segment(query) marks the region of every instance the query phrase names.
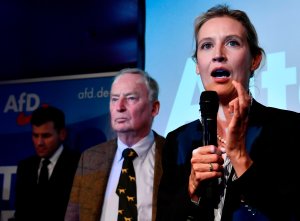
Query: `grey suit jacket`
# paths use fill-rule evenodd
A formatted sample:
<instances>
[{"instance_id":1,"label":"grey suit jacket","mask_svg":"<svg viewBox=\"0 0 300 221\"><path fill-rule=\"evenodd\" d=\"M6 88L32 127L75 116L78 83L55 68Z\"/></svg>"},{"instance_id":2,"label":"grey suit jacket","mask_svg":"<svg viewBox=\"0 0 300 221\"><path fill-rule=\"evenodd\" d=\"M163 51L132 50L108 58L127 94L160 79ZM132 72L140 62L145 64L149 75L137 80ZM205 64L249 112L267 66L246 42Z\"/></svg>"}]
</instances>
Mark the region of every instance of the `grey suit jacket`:
<instances>
[{"instance_id":1,"label":"grey suit jacket","mask_svg":"<svg viewBox=\"0 0 300 221\"><path fill-rule=\"evenodd\" d=\"M88 149L82 153L74 179L68 206L64 221L98 221L100 220L105 193L106 188L110 172L117 147L117 140L115 139L95 146ZM153 191L153 195L152 220L154 221L156 216L158 186L162 175L161 154L165 139L165 138L154 132L155 136L156 147L155 154L154 182Z\"/></svg>"}]
</instances>

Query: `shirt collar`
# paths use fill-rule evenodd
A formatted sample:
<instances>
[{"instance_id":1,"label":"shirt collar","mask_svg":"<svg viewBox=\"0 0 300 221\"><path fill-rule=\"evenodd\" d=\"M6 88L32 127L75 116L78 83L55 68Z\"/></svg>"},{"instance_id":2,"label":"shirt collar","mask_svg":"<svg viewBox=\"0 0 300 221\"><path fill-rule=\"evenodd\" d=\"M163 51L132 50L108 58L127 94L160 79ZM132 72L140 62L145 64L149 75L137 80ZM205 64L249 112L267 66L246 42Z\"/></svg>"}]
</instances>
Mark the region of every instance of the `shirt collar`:
<instances>
[{"instance_id":1,"label":"shirt collar","mask_svg":"<svg viewBox=\"0 0 300 221\"><path fill-rule=\"evenodd\" d=\"M62 143L59 147L51 157L49 159L51 164L52 163L55 165L57 161L63 150L63 146Z\"/></svg>"},{"instance_id":2,"label":"shirt collar","mask_svg":"<svg viewBox=\"0 0 300 221\"><path fill-rule=\"evenodd\" d=\"M137 153L138 157L142 157L145 156L153 144L154 142L154 134L152 130L151 130L148 135L143 138L135 144L134 145L129 148L131 148ZM121 160L122 158L122 151L129 147L125 144L118 138L117 141L118 148L117 149L117 159Z\"/></svg>"}]
</instances>

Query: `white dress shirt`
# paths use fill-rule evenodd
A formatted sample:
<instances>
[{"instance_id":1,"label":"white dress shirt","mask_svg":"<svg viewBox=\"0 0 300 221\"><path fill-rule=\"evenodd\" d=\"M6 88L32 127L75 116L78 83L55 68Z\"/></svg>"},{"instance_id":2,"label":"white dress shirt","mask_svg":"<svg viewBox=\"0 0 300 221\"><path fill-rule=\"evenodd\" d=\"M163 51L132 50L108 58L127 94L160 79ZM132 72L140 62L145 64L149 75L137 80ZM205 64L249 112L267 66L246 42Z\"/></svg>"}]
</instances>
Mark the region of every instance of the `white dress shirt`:
<instances>
[{"instance_id":1,"label":"white dress shirt","mask_svg":"<svg viewBox=\"0 0 300 221\"><path fill-rule=\"evenodd\" d=\"M152 130L147 136L131 147L133 149L134 149L138 156L133 160L133 164L135 171L136 176L137 194L138 221L150 221L152 218L152 206L153 188L155 156L155 149L154 134ZM106 189L105 197L102 209L102 212L100 221L117 221L118 213L118 208L119 198L117 194L116 195L116 190L120 175L123 162L122 153L124 149L129 148L118 139L118 145L116 153L114 159L108 182Z\"/></svg>"},{"instance_id":2,"label":"white dress shirt","mask_svg":"<svg viewBox=\"0 0 300 221\"><path fill-rule=\"evenodd\" d=\"M51 176L58 159L61 154L63 150L63 145L60 145L60 146L56 151L49 159L50 162L47 167L48 167L48 176L49 176L48 178L49 180ZM42 162L44 161L44 157L40 162L38 172L39 175L40 173L41 168L42 166Z\"/></svg>"}]
</instances>

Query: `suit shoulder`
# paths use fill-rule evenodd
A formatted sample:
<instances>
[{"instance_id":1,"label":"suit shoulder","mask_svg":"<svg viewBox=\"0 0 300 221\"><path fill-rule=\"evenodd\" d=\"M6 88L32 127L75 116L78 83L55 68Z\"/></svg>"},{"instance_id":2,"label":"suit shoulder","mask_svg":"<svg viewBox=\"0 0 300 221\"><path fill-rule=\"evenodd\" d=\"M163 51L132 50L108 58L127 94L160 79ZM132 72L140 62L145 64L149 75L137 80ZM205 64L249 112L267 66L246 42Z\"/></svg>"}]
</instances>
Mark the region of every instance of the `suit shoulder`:
<instances>
[{"instance_id":1,"label":"suit shoulder","mask_svg":"<svg viewBox=\"0 0 300 221\"><path fill-rule=\"evenodd\" d=\"M105 151L108 149L114 149L112 148L117 147L117 139L111 139L113 140L109 140L105 142L98 144L86 149L87 150L83 151L83 154L87 155L94 154Z\"/></svg>"},{"instance_id":2,"label":"suit shoulder","mask_svg":"<svg viewBox=\"0 0 300 221\"><path fill-rule=\"evenodd\" d=\"M268 118L270 123L284 125L299 125L300 127L300 113L294 111L281 109L273 107L267 107L267 113L266 117Z\"/></svg>"},{"instance_id":3,"label":"suit shoulder","mask_svg":"<svg viewBox=\"0 0 300 221\"><path fill-rule=\"evenodd\" d=\"M153 130L155 138L155 139L164 140L165 140L165 137L159 134L155 131Z\"/></svg>"},{"instance_id":4,"label":"suit shoulder","mask_svg":"<svg viewBox=\"0 0 300 221\"><path fill-rule=\"evenodd\" d=\"M281 109L273 107L268 107L269 111L272 113L277 115L281 115L285 116L294 117L300 119L300 113L294 111Z\"/></svg>"},{"instance_id":5,"label":"suit shoulder","mask_svg":"<svg viewBox=\"0 0 300 221\"><path fill-rule=\"evenodd\" d=\"M167 137L170 136L178 135L179 134L183 134L188 133L186 134L192 133L196 131L202 130L201 129L201 123L199 119L193 121L188 123L181 126L180 126L172 131L168 133Z\"/></svg>"},{"instance_id":6,"label":"suit shoulder","mask_svg":"<svg viewBox=\"0 0 300 221\"><path fill-rule=\"evenodd\" d=\"M18 166L22 165L26 165L33 164L37 162L39 162L39 157L35 155L34 155L27 157L20 160L19 159Z\"/></svg>"},{"instance_id":7,"label":"suit shoulder","mask_svg":"<svg viewBox=\"0 0 300 221\"><path fill-rule=\"evenodd\" d=\"M79 160L81 155L79 151L73 150L68 148L64 148L64 150L62 154L62 157L63 159L68 161L69 162L74 162L76 165Z\"/></svg>"}]
</instances>

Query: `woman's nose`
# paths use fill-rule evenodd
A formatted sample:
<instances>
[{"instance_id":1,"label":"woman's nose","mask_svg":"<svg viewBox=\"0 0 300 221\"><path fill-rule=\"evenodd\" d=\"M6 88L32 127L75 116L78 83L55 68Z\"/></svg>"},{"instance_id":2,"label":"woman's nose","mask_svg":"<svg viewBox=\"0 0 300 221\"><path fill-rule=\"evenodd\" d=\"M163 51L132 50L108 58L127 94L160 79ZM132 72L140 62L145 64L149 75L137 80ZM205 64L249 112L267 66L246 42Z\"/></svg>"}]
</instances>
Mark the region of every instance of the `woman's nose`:
<instances>
[{"instance_id":1,"label":"woman's nose","mask_svg":"<svg viewBox=\"0 0 300 221\"><path fill-rule=\"evenodd\" d=\"M226 58L223 47L222 46L218 46L218 48L216 45L215 49L215 53L213 59L214 62L223 62L227 59Z\"/></svg>"},{"instance_id":2,"label":"woman's nose","mask_svg":"<svg viewBox=\"0 0 300 221\"><path fill-rule=\"evenodd\" d=\"M215 56L213 59L214 62L221 62L225 61L225 57L221 55L219 56Z\"/></svg>"}]
</instances>

